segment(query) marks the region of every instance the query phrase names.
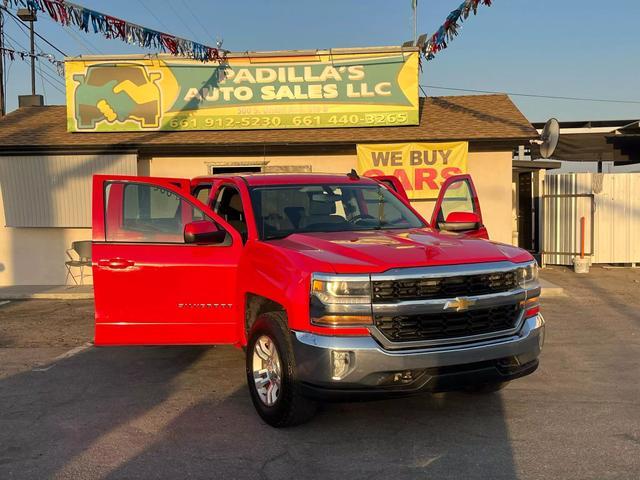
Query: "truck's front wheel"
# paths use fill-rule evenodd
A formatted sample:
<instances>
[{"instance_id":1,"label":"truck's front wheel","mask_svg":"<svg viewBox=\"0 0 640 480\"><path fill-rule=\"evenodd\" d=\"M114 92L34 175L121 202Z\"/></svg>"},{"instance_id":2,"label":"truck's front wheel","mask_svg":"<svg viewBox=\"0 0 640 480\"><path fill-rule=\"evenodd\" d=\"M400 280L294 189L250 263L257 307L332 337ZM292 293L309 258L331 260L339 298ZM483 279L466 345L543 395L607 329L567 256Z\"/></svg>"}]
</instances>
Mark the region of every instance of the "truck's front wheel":
<instances>
[{"instance_id":1,"label":"truck's front wheel","mask_svg":"<svg viewBox=\"0 0 640 480\"><path fill-rule=\"evenodd\" d=\"M315 412L315 403L301 394L296 377L296 367L285 312L270 312L260 316L252 326L246 351L246 369L248 386L254 406L264 421L275 427L293 426L307 421Z\"/></svg>"}]
</instances>

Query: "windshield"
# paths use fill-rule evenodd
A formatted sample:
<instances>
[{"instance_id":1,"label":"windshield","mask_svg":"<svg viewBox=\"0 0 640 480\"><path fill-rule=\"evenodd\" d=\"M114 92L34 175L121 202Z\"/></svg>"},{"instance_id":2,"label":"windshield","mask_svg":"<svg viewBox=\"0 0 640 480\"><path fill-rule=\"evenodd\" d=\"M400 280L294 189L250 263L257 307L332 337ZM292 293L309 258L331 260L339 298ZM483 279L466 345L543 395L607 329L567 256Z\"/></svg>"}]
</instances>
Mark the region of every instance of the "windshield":
<instances>
[{"instance_id":1,"label":"windshield","mask_svg":"<svg viewBox=\"0 0 640 480\"><path fill-rule=\"evenodd\" d=\"M265 240L285 237L293 233L355 231L418 228L425 226L419 218L385 187L380 185L288 185L273 187L256 187L251 189L251 196L260 238Z\"/></svg>"}]
</instances>

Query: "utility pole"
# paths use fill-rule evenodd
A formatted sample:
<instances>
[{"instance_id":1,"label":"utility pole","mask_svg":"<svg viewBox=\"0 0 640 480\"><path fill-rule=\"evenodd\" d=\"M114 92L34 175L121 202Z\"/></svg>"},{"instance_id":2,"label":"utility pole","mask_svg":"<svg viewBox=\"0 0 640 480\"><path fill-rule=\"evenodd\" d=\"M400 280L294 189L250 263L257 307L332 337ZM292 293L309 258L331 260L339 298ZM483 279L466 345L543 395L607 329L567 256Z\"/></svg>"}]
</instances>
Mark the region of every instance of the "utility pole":
<instances>
[{"instance_id":1,"label":"utility pole","mask_svg":"<svg viewBox=\"0 0 640 480\"><path fill-rule=\"evenodd\" d=\"M35 56L35 42L34 23L37 19L35 10L29 9L18 9L17 16L24 22L29 22L30 32L30 45L31 67L31 84L32 90L31 94L35 96L36 94L35 64L36 59Z\"/></svg>"},{"instance_id":2,"label":"utility pole","mask_svg":"<svg viewBox=\"0 0 640 480\"><path fill-rule=\"evenodd\" d=\"M417 14L418 0L412 0L413 12L413 34L414 45L417 45L417 37L418 39L417 30Z\"/></svg>"},{"instance_id":3,"label":"utility pole","mask_svg":"<svg viewBox=\"0 0 640 480\"><path fill-rule=\"evenodd\" d=\"M3 34L4 36L3 27L4 18L3 15L3 8L4 7L0 6L0 117L5 116L5 103L4 80L4 49Z\"/></svg>"},{"instance_id":4,"label":"utility pole","mask_svg":"<svg viewBox=\"0 0 640 480\"><path fill-rule=\"evenodd\" d=\"M31 91L32 95L36 95L36 90L35 67L35 50L34 27L34 21L30 19L30 42L31 64L31 79L32 87ZM34 15L35 18L35 12Z\"/></svg>"}]
</instances>

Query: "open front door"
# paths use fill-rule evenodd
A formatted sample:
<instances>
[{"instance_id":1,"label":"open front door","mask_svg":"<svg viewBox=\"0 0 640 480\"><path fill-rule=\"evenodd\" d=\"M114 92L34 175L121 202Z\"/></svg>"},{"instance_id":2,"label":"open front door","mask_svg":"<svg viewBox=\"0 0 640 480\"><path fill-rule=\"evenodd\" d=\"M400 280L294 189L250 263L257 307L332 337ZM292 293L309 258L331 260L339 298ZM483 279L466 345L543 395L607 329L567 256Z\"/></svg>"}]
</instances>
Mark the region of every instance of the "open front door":
<instances>
[{"instance_id":1,"label":"open front door","mask_svg":"<svg viewBox=\"0 0 640 480\"><path fill-rule=\"evenodd\" d=\"M190 195L188 185L178 179L97 175L93 183L93 262L96 324L95 345L150 344L199 344L232 343L237 342L238 330L235 326L237 270L242 244L239 234L205 205Z\"/></svg>"},{"instance_id":2,"label":"open front door","mask_svg":"<svg viewBox=\"0 0 640 480\"><path fill-rule=\"evenodd\" d=\"M488 239L488 233L483 223L481 209L476 191L470 175L457 175L448 178L442 186L432 215L431 226L436 229L455 232L471 237Z\"/></svg>"}]
</instances>

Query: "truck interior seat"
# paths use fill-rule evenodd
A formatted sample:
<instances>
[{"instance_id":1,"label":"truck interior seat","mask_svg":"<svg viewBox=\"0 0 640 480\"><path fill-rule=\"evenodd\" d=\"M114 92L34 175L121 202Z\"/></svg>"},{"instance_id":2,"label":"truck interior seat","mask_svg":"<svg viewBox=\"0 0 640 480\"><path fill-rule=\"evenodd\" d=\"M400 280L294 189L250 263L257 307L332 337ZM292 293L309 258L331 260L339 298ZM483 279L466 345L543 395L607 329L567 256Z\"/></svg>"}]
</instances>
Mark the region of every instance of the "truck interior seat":
<instances>
[{"instance_id":1,"label":"truck interior seat","mask_svg":"<svg viewBox=\"0 0 640 480\"><path fill-rule=\"evenodd\" d=\"M286 216L287 216L289 220L295 228L299 228L301 218L305 215L305 208L301 206L292 206L283 208Z\"/></svg>"},{"instance_id":2,"label":"truck interior seat","mask_svg":"<svg viewBox=\"0 0 640 480\"><path fill-rule=\"evenodd\" d=\"M316 225L331 224L329 225L343 224L347 223L346 219L339 215L335 215L336 209L335 202L311 200L309 207L309 215L305 216L300 219L300 227L304 228Z\"/></svg>"},{"instance_id":3,"label":"truck interior seat","mask_svg":"<svg viewBox=\"0 0 640 480\"><path fill-rule=\"evenodd\" d=\"M224 217L231 226L239 232L245 241L247 237L247 228L240 193L234 190L230 197L226 208L221 208Z\"/></svg>"},{"instance_id":4,"label":"truck interior seat","mask_svg":"<svg viewBox=\"0 0 640 480\"><path fill-rule=\"evenodd\" d=\"M282 208L274 202L269 202L269 203L262 205L262 214L265 231L270 232L277 232L290 231L294 229L294 225L290 218L286 213L286 208Z\"/></svg>"}]
</instances>

